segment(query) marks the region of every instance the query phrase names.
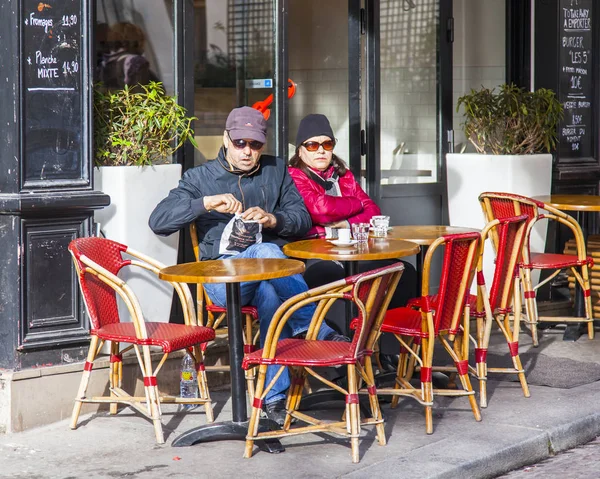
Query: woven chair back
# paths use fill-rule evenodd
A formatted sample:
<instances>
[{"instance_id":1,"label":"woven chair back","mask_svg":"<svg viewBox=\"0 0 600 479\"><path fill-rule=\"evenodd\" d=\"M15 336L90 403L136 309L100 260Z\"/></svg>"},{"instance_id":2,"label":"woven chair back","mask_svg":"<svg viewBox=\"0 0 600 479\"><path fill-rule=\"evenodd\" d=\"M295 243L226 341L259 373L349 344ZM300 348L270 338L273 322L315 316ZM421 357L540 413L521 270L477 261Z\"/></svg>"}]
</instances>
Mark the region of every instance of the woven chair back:
<instances>
[{"instance_id":1,"label":"woven chair back","mask_svg":"<svg viewBox=\"0 0 600 479\"><path fill-rule=\"evenodd\" d=\"M364 306L364 312L359 306L357 326L352 344L355 356L365 350L372 350L389 304L397 286L399 280L404 270L404 265L400 262L348 278L348 282L355 282L351 293L355 300Z\"/></svg>"},{"instance_id":2,"label":"woven chair back","mask_svg":"<svg viewBox=\"0 0 600 479\"><path fill-rule=\"evenodd\" d=\"M529 218L526 214L514 217L495 220L489 231L486 226L485 232L493 232L497 242L495 268L491 286L489 292L490 306L492 311L498 309L505 310L511 307L513 298L515 277L518 273L518 265L520 260L525 239L525 233Z\"/></svg>"},{"instance_id":3,"label":"woven chair back","mask_svg":"<svg viewBox=\"0 0 600 479\"><path fill-rule=\"evenodd\" d=\"M453 335L457 332L462 314L469 297L470 286L473 280L476 269L481 235L477 232L452 235L448 235L438 239L429 248L424 262L423 275L422 296L425 298L423 312L430 312L434 302L430 301L429 288L431 269L431 261L437 249L443 246L445 251L443 259L434 317L434 328L436 334L441 331L450 331Z\"/></svg>"},{"instance_id":4,"label":"woven chair back","mask_svg":"<svg viewBox=\"0 0 600 479\"><path fill-rule=\"evenodd\" d=\"M128 248L124 245L104 238L91 237L74 239L67 247L73 256L86 306L94 330L106 325L120 322L115 290L98 278L99 270L85 264L81 260L82 255L116 276L122 267L129 265L131 261L123 259L122 254Z\"/></svg>"}]
</instances>

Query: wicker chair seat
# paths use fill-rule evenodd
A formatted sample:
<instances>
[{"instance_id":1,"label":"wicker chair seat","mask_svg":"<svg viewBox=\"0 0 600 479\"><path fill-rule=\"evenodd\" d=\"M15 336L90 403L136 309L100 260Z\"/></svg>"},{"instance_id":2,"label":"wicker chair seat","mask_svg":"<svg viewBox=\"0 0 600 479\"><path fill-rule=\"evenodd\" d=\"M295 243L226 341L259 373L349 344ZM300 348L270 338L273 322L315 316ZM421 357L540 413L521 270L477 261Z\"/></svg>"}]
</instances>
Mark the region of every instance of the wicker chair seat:
<instances>
[{"instance_id":1,"label":"wicker chair seat","mask_svg":"<svg viewBox=\"0 0 600 479\"><path fill-rule=\"evenodd\" d=\"M145 322L148 338L140 338L136 337L135 328L133 323L118 323L108 324L98 329L90 331L90 334L95 335L104 340L141 345L160 346L165 354L185 348L189 348L199 343L214 340L215 334L214 329L201 326L190 326L177 324L154 322Z\"/></svg>"},{"instance_id":2,"label":"wicker chair seat","mask_svg":"<svg viewBox=\"0 0 600 479\"><path fill-rule=\"evenodd\" d=\"M242 365L244 369L262 364L271 365L302 366L308 367L327 366L334 366L346 364L354 364L358 361L356 360L373 353L370 350L360 351L356 358L352 353L351 344L344 342L322 341L316 341L292 338L278 341L276 356L273 358L262 358L263 350L261 349L245 356Z\"/></svg>"},{"instance_id":3,"label":"wicker chair seat","mask_svg":"<svg viewBox=\"0 0 600 479\"><path fill-rule=\"evenodd\" d=\"M593 267L593 258L588 256L585 260L579 260L578 256L574 255L547 253L530 253L530 261L532 269L561 269L576 266L588 265L589 267Z\"/></svg>"}]
</instances>

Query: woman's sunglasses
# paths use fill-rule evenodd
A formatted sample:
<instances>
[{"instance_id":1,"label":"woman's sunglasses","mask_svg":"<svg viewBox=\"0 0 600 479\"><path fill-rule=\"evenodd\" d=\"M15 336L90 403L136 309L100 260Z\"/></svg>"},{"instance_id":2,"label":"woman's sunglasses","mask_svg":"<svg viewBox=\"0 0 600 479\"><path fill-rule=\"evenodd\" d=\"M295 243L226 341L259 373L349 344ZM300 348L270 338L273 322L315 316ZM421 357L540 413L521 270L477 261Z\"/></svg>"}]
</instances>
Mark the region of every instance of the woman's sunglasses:
<instances>
[{"instance_id":1,"label":"woman's sunglasses","mask_svg":"<svg viewBox=\"0 0 600 479\"><path fill-rule=\"evenodd\" d=\"M243 139L233 140L228 132L228 136L230 141L236 149L241 150L249 146L252 150L257 151L261 149L264 145L264 143L254 140L248 141Z\"/></svg>"},{"instance_id":2,"label":"woman's sunglasses","mask_svg":"<svg viewBox=\"0 0 600 479\"><path fill-rule=\"evenodd\" d=\"M337 143L333 140L327 140L321 143L314 141L308 141L302 144L306 150L310 152L314 152L318 150L322 146L325 151L332 151Z\"/></svg>"}]
</instances>

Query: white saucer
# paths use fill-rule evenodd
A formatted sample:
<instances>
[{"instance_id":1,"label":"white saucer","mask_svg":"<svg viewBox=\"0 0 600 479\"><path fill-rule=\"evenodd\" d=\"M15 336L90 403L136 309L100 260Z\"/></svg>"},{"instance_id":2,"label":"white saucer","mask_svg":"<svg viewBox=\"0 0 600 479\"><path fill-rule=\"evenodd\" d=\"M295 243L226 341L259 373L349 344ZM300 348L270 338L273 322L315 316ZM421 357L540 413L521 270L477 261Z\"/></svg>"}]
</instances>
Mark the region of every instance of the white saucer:
<instances>
[{"instance_id":1,"label":"white saucer","mask_svg":"<svg viewBox=\"0 0 600 479\"><path fill-rule=\"evenodd\" d=\"M338 239L334 240L328 240L328 241L336 246L341 247L349 247L354 246L359 242L356 240L351 240L348 242L342 241Z\"/></svg>"}]
</instances>

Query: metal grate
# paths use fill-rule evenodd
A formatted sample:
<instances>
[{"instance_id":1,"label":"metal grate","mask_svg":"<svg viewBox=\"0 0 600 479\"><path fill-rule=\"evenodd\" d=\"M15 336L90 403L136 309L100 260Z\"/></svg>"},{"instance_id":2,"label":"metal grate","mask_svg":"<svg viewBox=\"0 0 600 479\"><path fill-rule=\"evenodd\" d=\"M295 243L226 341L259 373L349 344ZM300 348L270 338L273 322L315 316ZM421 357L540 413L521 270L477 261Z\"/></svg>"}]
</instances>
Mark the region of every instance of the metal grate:
<instances>
[{"instance_id":1,"label":"metal grate","mask_svg":"<svg viewBox=\"0 0 600 479\"><path fill-rule=\"evenodd\" d=\"M263 75L270 72L273 62L272 54L273 36L273 0L228 0L228 26L227 30L228 50L230 57L238 66L246 68L246 77L254 75Z\"/></svg>"}]
</instances>

